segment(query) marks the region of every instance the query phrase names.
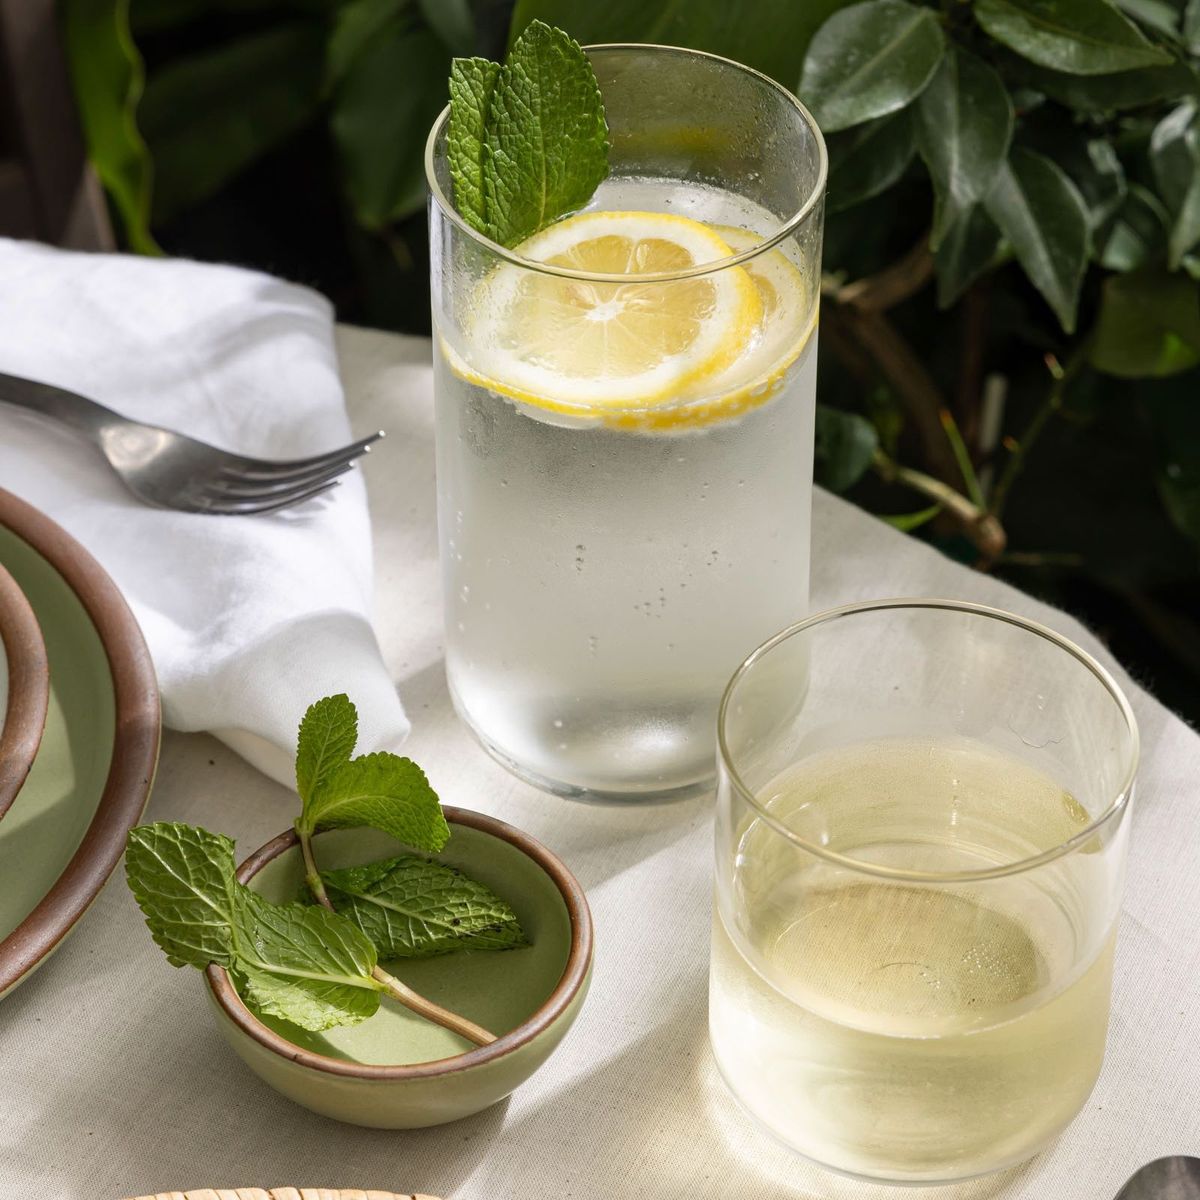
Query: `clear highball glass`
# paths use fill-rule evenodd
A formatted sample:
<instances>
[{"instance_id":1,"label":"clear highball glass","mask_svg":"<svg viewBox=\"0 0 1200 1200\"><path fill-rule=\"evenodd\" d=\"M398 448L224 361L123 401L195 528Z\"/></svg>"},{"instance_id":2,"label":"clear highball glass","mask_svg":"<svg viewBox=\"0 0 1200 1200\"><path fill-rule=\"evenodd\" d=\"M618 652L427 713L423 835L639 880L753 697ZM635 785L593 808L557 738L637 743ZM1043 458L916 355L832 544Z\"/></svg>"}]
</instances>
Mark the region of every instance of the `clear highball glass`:
<instances>
[{"instance_id":1,"label":"clear highball glass","mask_svg":"<svg viewBox=\"0 0 1200 1200\"><path fill-rule=\"evenodd\" d=\"M485 239L455 211L446 153L447 113L436 122L428 146L439 529L444 588L446 676L458 714L493 755L521 776L562 795L633 800L678 795L712 784L716 709L727 676L755 643L807 611L817 318L826 154L812 118L790 93L759 73L715 56L657 45L588 47L604 99L611 140L611 172L585 210L591 214L653 214L668 234L683 227L727 244L720 257L673 266L653 223L630 250L626 272L599 272L556 256L535 260ZM692 335L673 315L685 310L721 322L744 301L756 324L733 319L691 370L665 374L642 394L627 376L589 373L589 349L577 338L548 334L544 312L585 307L597 317L627 316L634 341L649 330Z\"/></svg>"}]
</instances>

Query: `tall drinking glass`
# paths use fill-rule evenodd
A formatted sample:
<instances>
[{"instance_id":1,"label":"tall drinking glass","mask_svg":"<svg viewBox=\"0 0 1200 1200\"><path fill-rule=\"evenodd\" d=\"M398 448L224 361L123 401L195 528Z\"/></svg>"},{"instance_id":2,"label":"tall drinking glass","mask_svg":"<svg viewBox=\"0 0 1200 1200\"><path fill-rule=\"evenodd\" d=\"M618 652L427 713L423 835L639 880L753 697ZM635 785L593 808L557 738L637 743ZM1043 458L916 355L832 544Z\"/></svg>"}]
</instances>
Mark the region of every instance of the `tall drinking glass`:
<instances>
[{"instance_id":1,"label":"tall drinking glass","mask_svg":"<svg viewBox=\"0 0 1200 1200\"><path fill-rule=\"evenodd\" d=\"M814 1161L846 1173L899 1182L953 1181L1000 1169L1033 1155L1064 1128L1084 1105L1100 1070L1108 1018L1115 931L1121 899L1138 736L1128 703L1109 674L1089 655L1048 629L997 610L947 600L878 601L834 610L792 627L755 651L733 678L722 702L710 1028L717 1064L737 1100L775 1136Z\"/></svg>"},{"instance_id":2,"label":"tall drinking glass","mask_svg":"<svg viewBox=\"0 0 1200 1200\"><path fill-rule=\"evenodd\" d=\"M590 47L611 133L610 173L583 214L569 217L512 251L481 237L455 210L447 160L447 113L437 121L428 145L439 519L449 687L460 715L492 754L519 774L558 793L632 799L685 792L712 781L716 707L727 676L755 643L804 612L807 601L819 269L826 156L819 131L793 95L758 73L714 56L665 46Z\"/></svg>"}]
</instances>

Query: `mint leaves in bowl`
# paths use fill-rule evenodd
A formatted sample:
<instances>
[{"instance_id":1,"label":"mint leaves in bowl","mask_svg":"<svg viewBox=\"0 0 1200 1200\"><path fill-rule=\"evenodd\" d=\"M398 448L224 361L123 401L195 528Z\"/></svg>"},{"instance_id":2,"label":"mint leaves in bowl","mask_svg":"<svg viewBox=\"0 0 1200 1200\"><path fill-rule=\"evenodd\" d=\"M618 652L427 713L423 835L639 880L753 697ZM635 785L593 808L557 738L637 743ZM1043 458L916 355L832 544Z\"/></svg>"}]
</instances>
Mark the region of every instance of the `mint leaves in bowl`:
<instances>
[{"instance_id":1,"label":"mint leaves in bowl","mask_svg":"<svg viewBox=\"0 0 1200 1200\"><path fill-rule=\"evenodd\" d=\"M270 1085L299 1104L335 1119L381 1128L412 1128L456 1120L496 1103L536 1071L565 1035L583 1003L591 970L591 920L581 887L557 858L532 838L490 816L441 806L418 767L391 754L352 758L357 718L346 697L332 697L311 707L301 731L296 777L305 804L294 828L265 845L234 871L232 841L204 830L162 823L139 827L130 835L126 874L153 935L173 964L203 967L222 1034L247 1065Z\"/></svg>"}]
</instances>

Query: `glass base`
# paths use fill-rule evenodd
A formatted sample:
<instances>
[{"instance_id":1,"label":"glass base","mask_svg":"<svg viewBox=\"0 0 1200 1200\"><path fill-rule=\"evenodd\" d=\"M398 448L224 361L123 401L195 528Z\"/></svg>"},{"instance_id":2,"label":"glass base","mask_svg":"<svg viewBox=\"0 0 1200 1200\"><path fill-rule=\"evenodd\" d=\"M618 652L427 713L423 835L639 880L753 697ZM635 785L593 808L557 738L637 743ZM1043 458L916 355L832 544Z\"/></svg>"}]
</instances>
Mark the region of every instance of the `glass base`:
<instances>
[{"instance_id":1,"label":"glass base","mask_svg":"<svg viewBox=\"0 0 1200 1200\"><path fill-rule=\"evenodd\" d=\"M1035 1157L1044 1150L1063 1132L1060 1128L1035 1149L999 1163L982 1171L965 1174L931 1174L918 1177L890 1175L886 1173L870 1174L855 1171L822 1161L805 1153L766 1123L744 1102L731 1083L714 1051L711 1057L727 1094L751 1123L774 1143L811 1166L840 1177L870 1184L908 1188L924 1188L963 1184L973 1180L991 1177L1010 1170Z\"/></svg>"},{"instance_id":2,"label":"glass base","mask_svg":"<svg viewBox=\"0 0 1200 1200\"><path fill-rule=\"evenodd\" d=\"M695 780L666 788L634 789L594 787L554 778L528 768L512 757L502 748L496 744L474 723L455 693L454 688L450 687L451 700L457 716L479 744L494 760L515 776L539 789L567 799L588 803L607 804L663 804L690 799L712 791L715 786L715 771Z\"/></svg>"}]
</instances>

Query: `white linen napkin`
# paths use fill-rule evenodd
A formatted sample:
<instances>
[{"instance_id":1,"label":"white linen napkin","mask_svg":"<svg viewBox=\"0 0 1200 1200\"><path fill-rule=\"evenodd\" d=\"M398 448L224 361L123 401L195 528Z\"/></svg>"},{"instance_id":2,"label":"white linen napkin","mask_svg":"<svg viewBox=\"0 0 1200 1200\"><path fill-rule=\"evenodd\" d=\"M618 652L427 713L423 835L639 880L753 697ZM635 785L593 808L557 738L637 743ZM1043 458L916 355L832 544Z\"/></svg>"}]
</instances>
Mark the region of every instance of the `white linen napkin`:
<instances>
[{"instance_id":1,"label":"white linen napkin","mask_svg":"<svg viewBox=\"0 0 1200 1200\"><path fill-rule=\"evenodd\" d=\"M57 520L99 559L122 590L141 624L158 673L166 725L184 731L210 730L265 773L290 783L297 725L308 703L326 694L345 691L360 709L360 750L394 748L410 728L379 651L369 616L372 588L371 546L365 492L356 469L332 492L281 514L233 517L189 514L150 508L130 495L94 447L70 429L0 403L0 483ZM132 418L159 424L244 454L287 460L333 449L352 441L334 350L331 306L309 289L243 269L185 261L63 252L33 243L0 239L0 370L73 389Z\"/></svg>"}]
</instances>

